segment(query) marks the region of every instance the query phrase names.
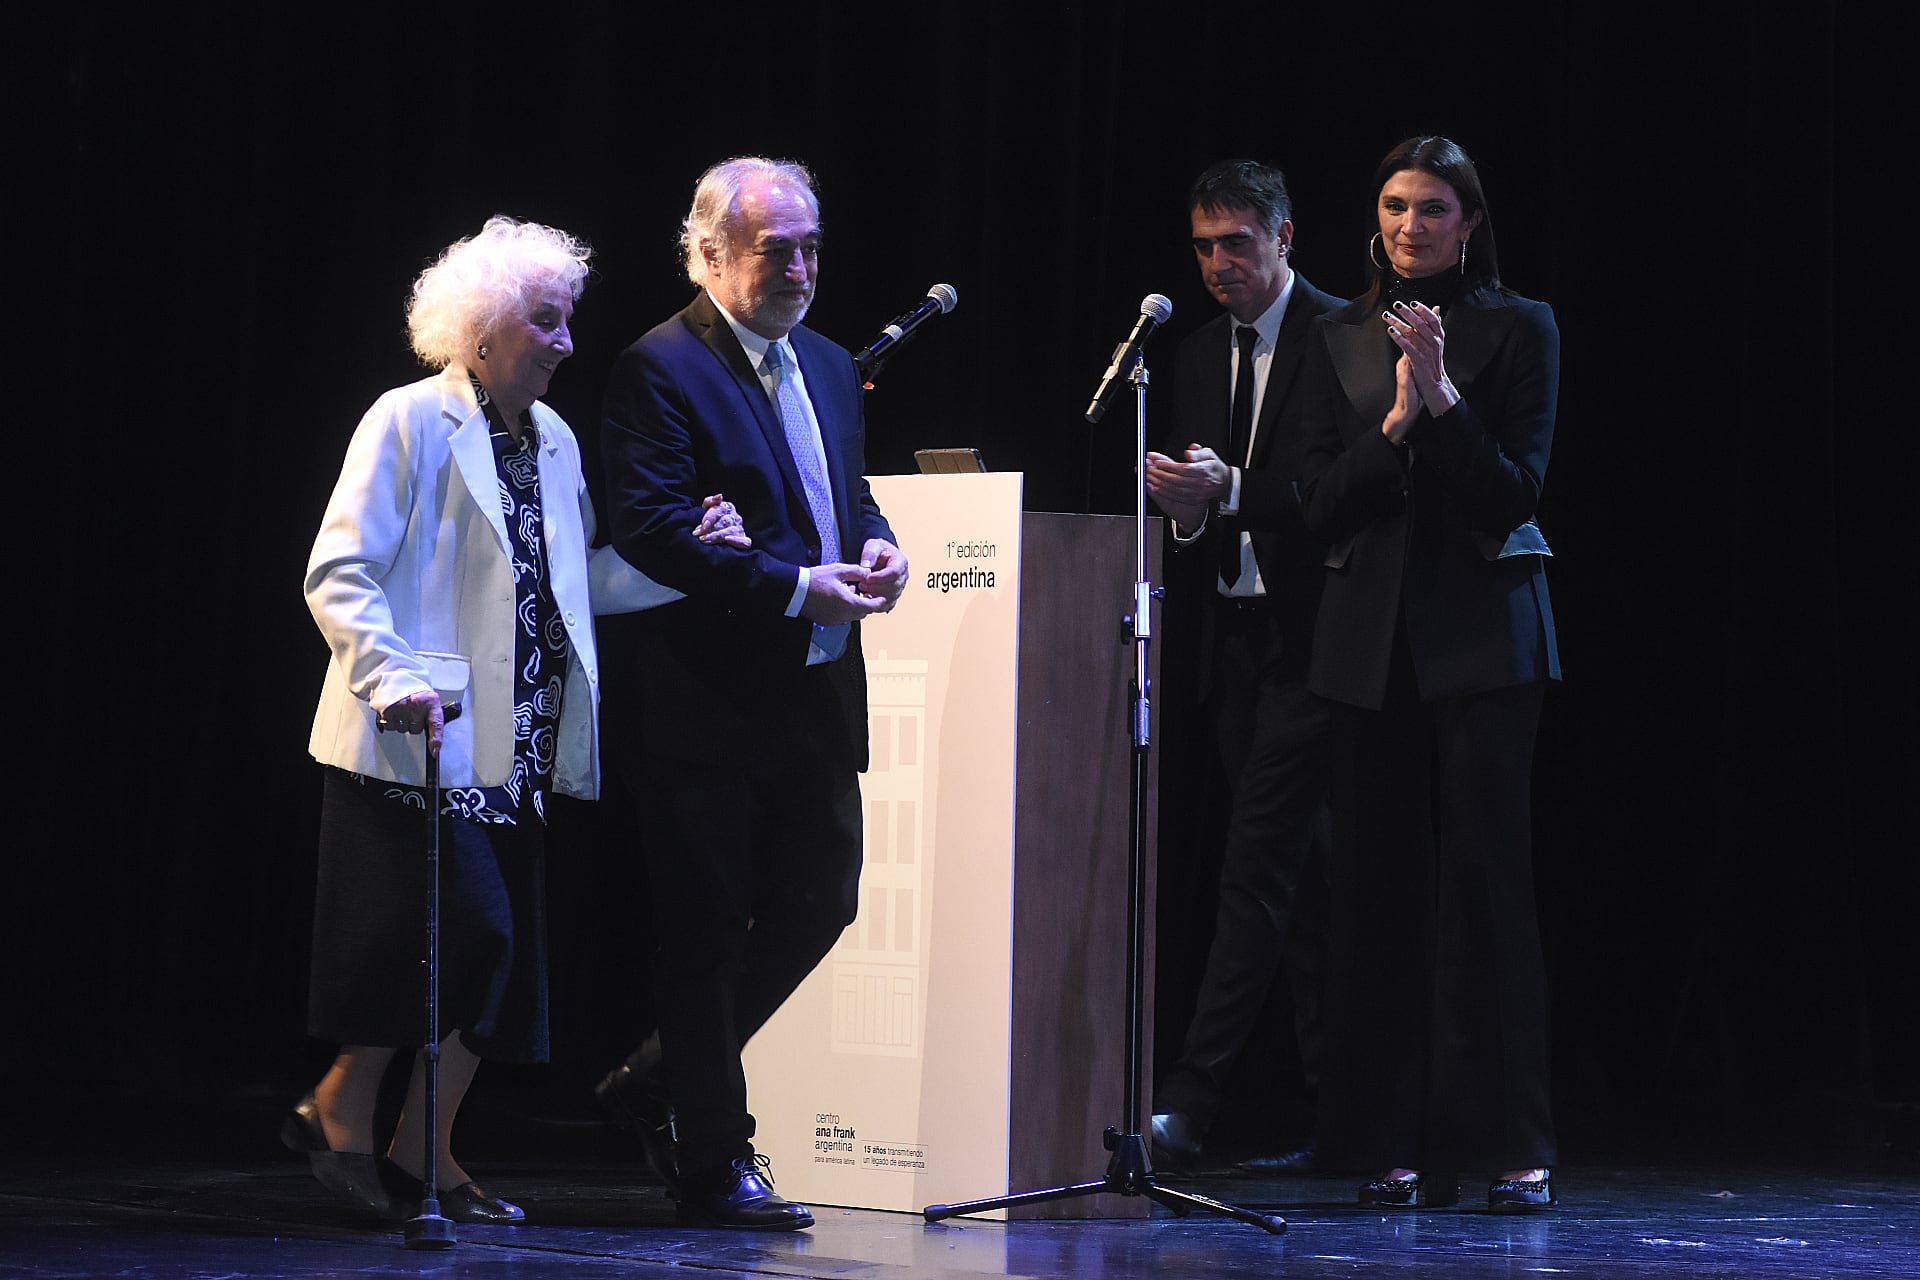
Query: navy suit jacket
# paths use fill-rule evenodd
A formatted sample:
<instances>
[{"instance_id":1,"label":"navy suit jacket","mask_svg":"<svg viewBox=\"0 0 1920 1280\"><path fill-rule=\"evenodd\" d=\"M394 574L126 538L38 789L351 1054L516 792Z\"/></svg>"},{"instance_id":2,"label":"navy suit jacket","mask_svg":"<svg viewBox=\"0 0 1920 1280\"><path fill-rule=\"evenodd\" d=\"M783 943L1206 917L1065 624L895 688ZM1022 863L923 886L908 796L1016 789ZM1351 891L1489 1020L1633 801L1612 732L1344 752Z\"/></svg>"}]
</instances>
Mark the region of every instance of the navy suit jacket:
<instances>
[{"instance_id":1,"label":"navy suit jacket","mask_svg":"<svg viewBox=\"0 0 1920 1280\"><path fill-rule=\"evenodd\" d=\"M602 438L611 544L633 566L688 598L656 609L602 620L603 631L617 640L606 659L637 662L642 742L655 753L689 758L711 749L715 733L747 752L792 750L797 722L820 711L805 698L810 622L786 615L802 566L818 565L821 543L782 424L745 351L706 293L621 353L608 379ZM843 560L855 561L868 538L895 540L866 483L861 389L848 351L803 326L789 334L822 433ZM856 623L844 655L826 666L845 729L847 759L859 769L867 760L864 668ZM695 538L706 494L722 493L739 509L754 546L747 552Z\"/></svg>"},{"instance_id":2,"label":"navy suit jacket","mask_svg":"<svg viewBox=\"0 0 1920 1280\"><path fill-rule=\"evenodd\" d=\"M1548 548L1534 518L1550 452L1558 395L1559 335L1549 306L1502 290L1479 287L1443 308L1446 369L1462 400L1438 419L1422 412L1400 449L1389 443L1379 427L1394 402L1396 354L1375 305L1360 301L1320 320L1305 376L1306 477L1301 494L1306 525L1331 544L1309 680L1315 693L1349 704L1378 709L1384 700L1396 627L1403 610L1407 639L1421 698L1459 696L1561 675L1544 569Z\"/></svg>"}]
</instances>

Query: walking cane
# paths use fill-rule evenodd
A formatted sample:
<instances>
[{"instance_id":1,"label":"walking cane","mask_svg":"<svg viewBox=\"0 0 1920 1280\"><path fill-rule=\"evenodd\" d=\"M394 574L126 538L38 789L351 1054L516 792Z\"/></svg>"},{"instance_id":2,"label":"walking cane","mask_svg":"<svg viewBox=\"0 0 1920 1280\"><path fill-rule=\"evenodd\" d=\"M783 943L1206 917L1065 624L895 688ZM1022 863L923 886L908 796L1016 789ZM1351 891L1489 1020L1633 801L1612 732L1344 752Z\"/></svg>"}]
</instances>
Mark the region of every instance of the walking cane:
<instances>
[{"instance_id":1,"label":"walking cane","mask_svg":"<svg viewBox=\"0 0 1920 1280\"><path fill-rule=\"evenodd\" d=\"M428 804L426 946L426 1043L424 1049L424 1195L418 1214L403 1225L403 1243L407 1249L446 1249L457 1243L452 1222L441 1215L437 1192L437 1106L440 1032L438 1002L440 804L439 757L429 743L426 750L425 769ZM445 723L458 718L461 706L454 702L443 709Z\"/></svg>"}]
</instances>

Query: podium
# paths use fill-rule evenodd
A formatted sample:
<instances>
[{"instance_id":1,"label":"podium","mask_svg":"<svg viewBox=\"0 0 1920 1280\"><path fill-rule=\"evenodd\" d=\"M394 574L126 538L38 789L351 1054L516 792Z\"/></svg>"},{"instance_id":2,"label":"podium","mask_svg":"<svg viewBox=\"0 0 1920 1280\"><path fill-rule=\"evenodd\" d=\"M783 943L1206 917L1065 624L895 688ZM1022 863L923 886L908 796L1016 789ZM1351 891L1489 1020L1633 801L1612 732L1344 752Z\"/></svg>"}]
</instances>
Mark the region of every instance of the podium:
<instances>
[{"instance_id":1,"label":"podium","mask_svg":"<svg viewBox=\"0 0 1920 1280\"><path fill-rule=\"evenodd\" d=\"M1022 513L1019 474L874 476L872 487L912 564L911 583L894 612L864 623L873 764L862 783L866 831L860 915L815 971L744 1052L758 1150L770 1156L781 1194L807 1203L917 1212L923 1206L1079 1181L1107 1166L1102 1130L1124 1122L1129 783L1132 766L1128 690L1135 654L1127 619L1135 577L1133 517ZM1014 1209L1012 1217L1145 1217L1145 1198L1103 1195ZM1150 752L1146 815L1149 920L1156 794ZM1153 959L1149 933L1144 975L1150 1047ZM1159 538L1149 531L1149 579L1159 582Z\"/></svg>"}]
</instances>

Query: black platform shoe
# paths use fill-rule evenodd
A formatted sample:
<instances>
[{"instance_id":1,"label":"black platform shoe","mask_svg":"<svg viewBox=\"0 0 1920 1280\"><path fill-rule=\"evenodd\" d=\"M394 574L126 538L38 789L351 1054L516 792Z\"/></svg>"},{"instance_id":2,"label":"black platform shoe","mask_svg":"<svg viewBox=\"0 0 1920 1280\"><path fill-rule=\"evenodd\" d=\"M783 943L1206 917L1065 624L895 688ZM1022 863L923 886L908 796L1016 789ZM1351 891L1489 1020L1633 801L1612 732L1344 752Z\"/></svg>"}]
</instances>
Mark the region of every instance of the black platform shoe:
<instances>
[{"instance_id":1,"label":"black platform shoe","mask_svg":"<svg viewBox=\"0 0 1920 1280\"><path fill-rule=\"evenodd\" d=\"M1384 1177L1373 1179L1359 1189L1358 1202L1361 1206L1387 1208L1442 1207L1457 1204L1459 1196L1458 1177L1450 1174L1416 1174L1409 1178L1395 1179Z\"/></svg>"},{"instance_id":2,"label":"black platform shoe","mask_svg":"<svg viewBox=\"0 0 1920 1280\"><path fill-rule=\"evenodd\" d=\"M1540 1180L1522 1180L1500 1179L1490 1184L1488 1195L1489 1209L1494 1212L1531 1212L1554 1207L1558 1205L1551 1188L1551 1171Z\"/></svg>"},{"instance_id":3,"label":"black platform shoe","mask_svg":"<svg viewBox=\"0 0 1920 1280\"><path fill-rule=\"evenodd\" d=\"M402 1221L409 1215L406 1205L397 1202L382 1180L379 1158L369 1153L334 1152L329 1146L313 1093L309 1093L282 1122L280 1139L291 1151L307 1153L311 1171L318 1182L357 1210L385 1222Z\"/></svg>"}]
</instances>

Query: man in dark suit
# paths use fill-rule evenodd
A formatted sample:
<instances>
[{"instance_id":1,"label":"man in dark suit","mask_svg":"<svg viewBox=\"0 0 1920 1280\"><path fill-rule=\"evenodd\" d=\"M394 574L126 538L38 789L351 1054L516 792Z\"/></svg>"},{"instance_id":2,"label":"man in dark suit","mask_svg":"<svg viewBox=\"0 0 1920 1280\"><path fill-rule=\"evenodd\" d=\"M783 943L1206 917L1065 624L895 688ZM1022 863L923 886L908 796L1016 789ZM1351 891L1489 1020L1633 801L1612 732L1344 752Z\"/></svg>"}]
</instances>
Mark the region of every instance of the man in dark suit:
<instances>
[{"instance_id":1,"label":"man in dark suit","mask_svg":"<svg viewBox=\"0 0 1920 1280\"><path fill-rule=\"evenodd\" d=\"M1311 1083L1317 1042L1318 970L1314 940L1288 951L1297 899L1324 882L1327 709L1305 687L1325 550L1304 530L1296 489L1303 453L1297 384L1314 319L1343 303L1316 289L1290 267L1294 230L1284 177L1278 169L1238 159L1213 166L1198 178L1189 197L1192 243L1206 288L1227 311L1183 341L1176 357L1173 440L1183 459L1149 452L1146 482L1158 505L1175 520L1175 544L1212 567L1203 615L1199 696L1213 726L1231 800L1214 935L1180 1060L1160 1078L1152 1122L1152 1146L1160 1164L1191 1164L1219 1110L1227 1074L1255 1026L1284 956L1291 971L1303 1065ZM1299 1153L1263 1163L1278 1169L1302 1164Z\"/></svg>"},{"instance_id":2,"label":"man in dark suit","mask_svg":"<svg viewBox=\"0 0 1920 1280\"><path fill-rule=\"evenodd\" d=\"M867 766L866 692L858 620L891 608L906 584L907 564L865 481L861 390L850 353L800 325L814 294L822 229L810 173L795 163L743 157L714 166L700 180L682 238L688 273L702 294L620 355L607 388L602 441L611 541L623 559L687 598L647 612L603 619L604 715L611 767L640 811L655 911L658 1036L601 1085L602 1104L641 1131L654 1167L674 1184L683 1222L773 1230L811 1226L810 1212L774 1193L764 1158L755 1156L740 1049L833 945L856 911L863 831L857 774ZM711 494L723 494L742 512L750 550L692 537Z\"/></svg>"}]
</instances>

